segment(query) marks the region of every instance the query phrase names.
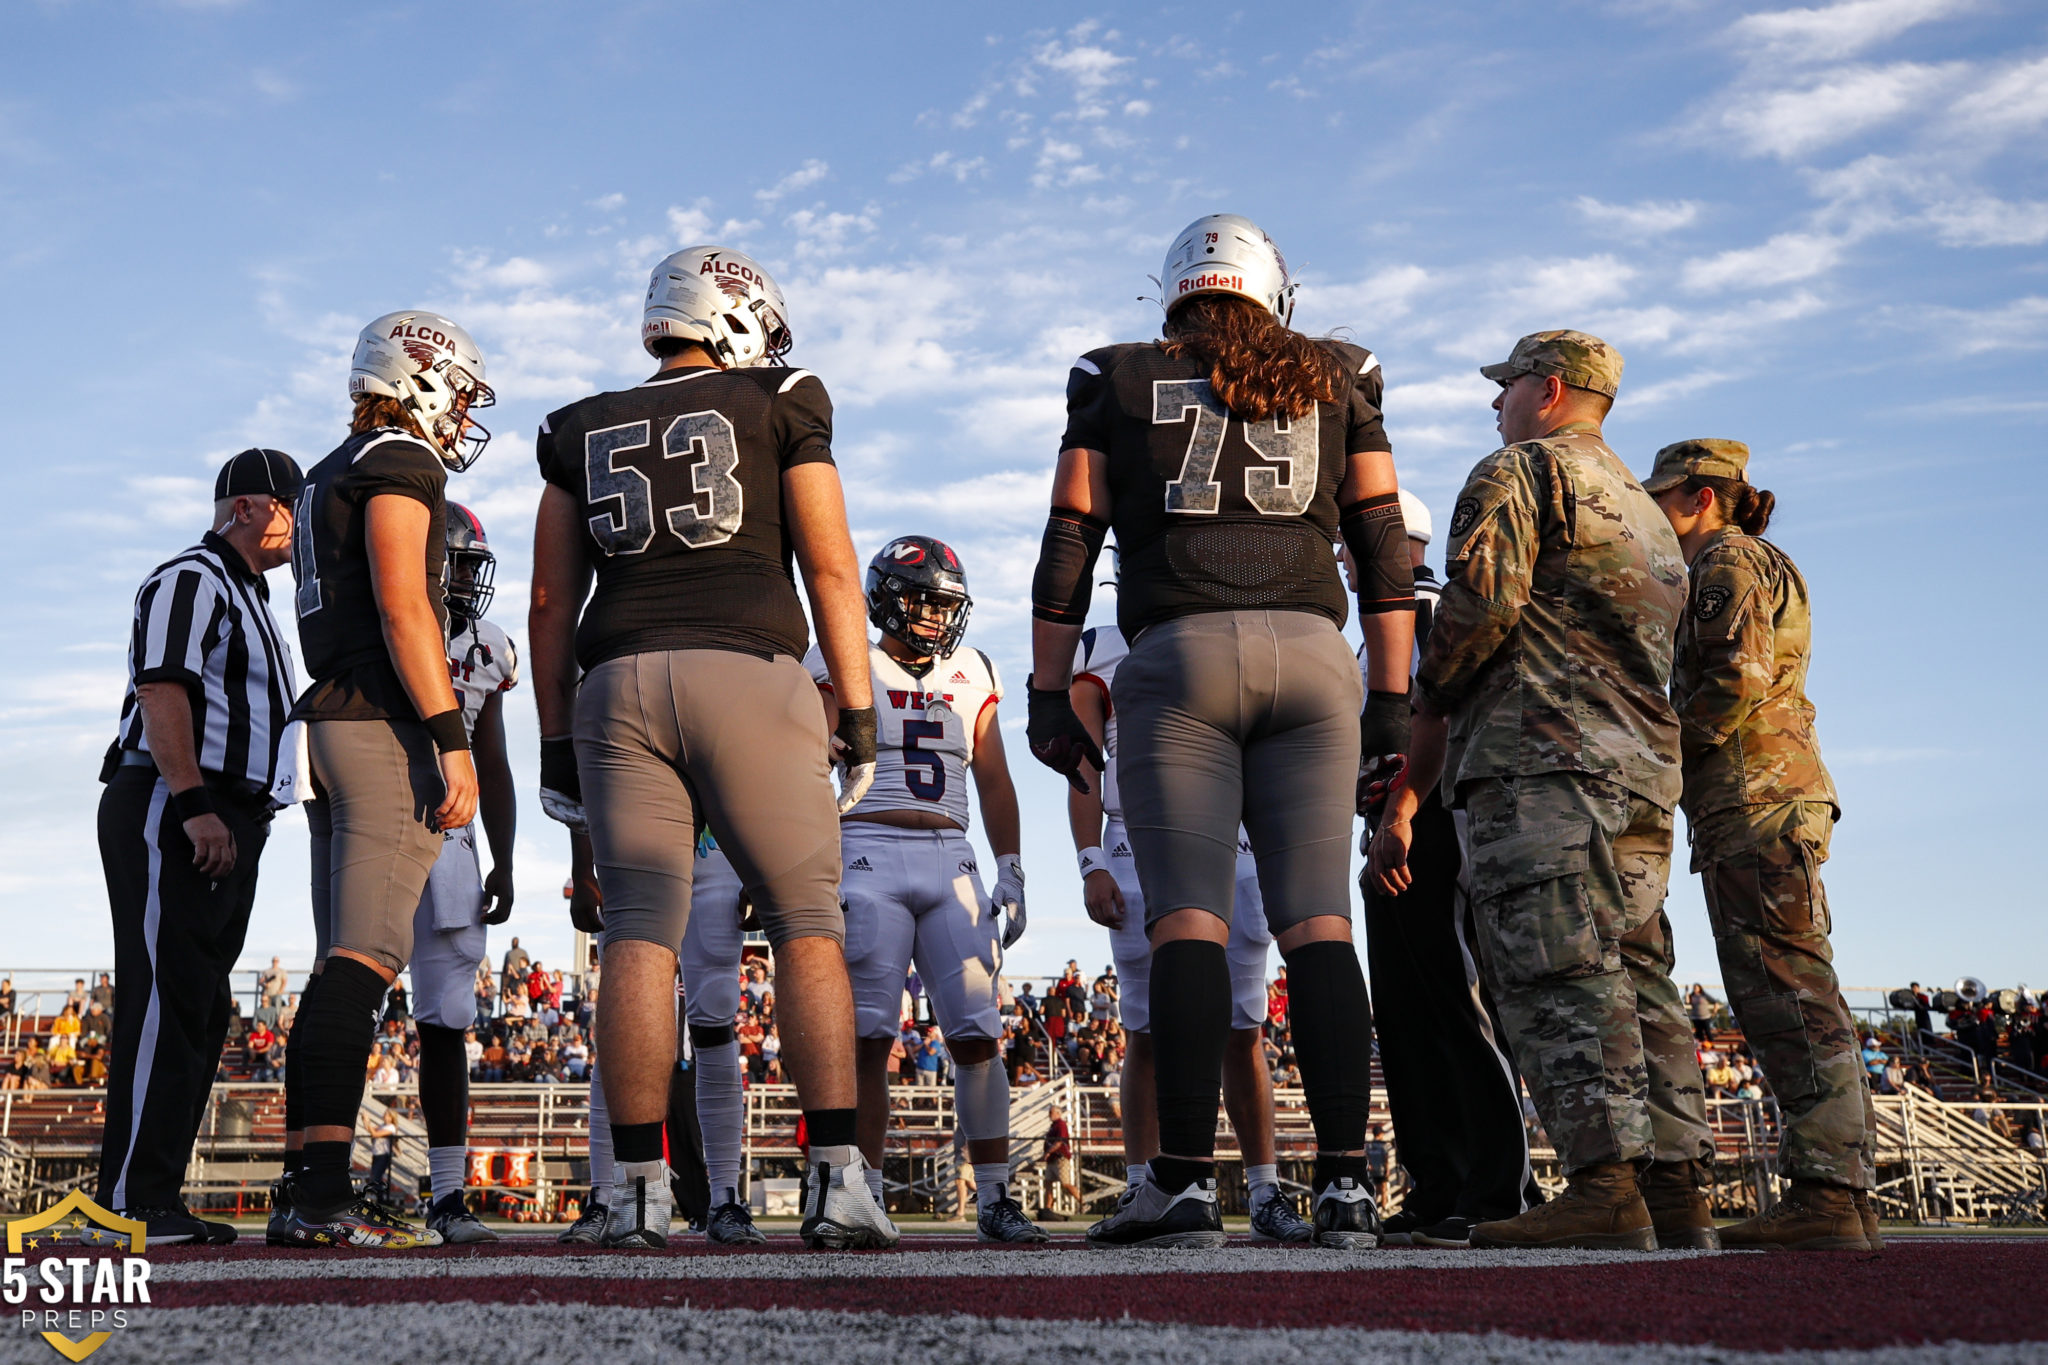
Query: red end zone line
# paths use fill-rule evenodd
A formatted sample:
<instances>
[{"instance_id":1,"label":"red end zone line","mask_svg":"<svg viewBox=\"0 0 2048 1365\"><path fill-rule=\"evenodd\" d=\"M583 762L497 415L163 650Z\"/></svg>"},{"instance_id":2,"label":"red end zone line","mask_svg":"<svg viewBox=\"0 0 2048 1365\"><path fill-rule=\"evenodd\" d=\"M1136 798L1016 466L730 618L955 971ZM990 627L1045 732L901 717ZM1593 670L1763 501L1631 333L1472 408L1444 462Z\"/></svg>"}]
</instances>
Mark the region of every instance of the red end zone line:
<instances>
[{"instance_id":1,"label":"red end zone line","mask_svg":"<svg viewBox=\"0 0 2048 1365\"><path fill-rule=\"evenodd\" d=\"M496 1278L412 1280L328 1278L250 1283L160 1284L152 1302L165 1307L327 1303L374 1307L421 1302L584 1303L643 1308L801 1309L1093 1321L1121 1319L1249 1328L1355 1328L1448 1333L1498 1332L1521 1337L1616 1343L1643 1342L1713 1345L1736 1349L1868 1349L1892 1344L2048 1341L2048 1243L1897 1248L1880 1257L1789 1254L1623 1265L1420 1271L1132 1274L1050 1279L834 1276L796 1280L618 1280L525 1273Z\"/></svg>"}]
</instances>

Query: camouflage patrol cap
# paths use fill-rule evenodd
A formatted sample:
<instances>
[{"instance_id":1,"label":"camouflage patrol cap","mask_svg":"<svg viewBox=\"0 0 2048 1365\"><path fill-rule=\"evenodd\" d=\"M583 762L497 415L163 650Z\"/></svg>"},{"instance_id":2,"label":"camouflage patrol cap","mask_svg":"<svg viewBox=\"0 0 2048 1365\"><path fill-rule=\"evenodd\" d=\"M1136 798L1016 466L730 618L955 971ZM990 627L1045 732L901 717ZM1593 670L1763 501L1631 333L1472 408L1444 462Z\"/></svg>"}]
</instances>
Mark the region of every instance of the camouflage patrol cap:
<instances>
[{"instance_id":1,"label":"camouflage patrol cap","mask_svg":"<svg viewBox=\"0 0 2048 1365\"><path fill-rule=\"evenodd\" d=\"M1480 373L1487 378L1504 384L1522 373L1553 375L1570 385L1615 398L1624 362L1619 352L1596 336L1574 330L1564 329L1533 333L1518 340L1507 362L1481 367Z\"/></svg>"},{"instance_id":2,"label":"camouflage patrol cap","mask_svg":"<svg viewBox=\"0 0 2048 1365\"><path fill-rule=\"evenodd\" d=\"M1668 445L1657 452L1653 469L1643 484L1645 491L1656 494L1677 486L1695 475L1745 481L1749 450L1745 443L1726 439L1695 438Z\"/></svg>"}]
</instances>

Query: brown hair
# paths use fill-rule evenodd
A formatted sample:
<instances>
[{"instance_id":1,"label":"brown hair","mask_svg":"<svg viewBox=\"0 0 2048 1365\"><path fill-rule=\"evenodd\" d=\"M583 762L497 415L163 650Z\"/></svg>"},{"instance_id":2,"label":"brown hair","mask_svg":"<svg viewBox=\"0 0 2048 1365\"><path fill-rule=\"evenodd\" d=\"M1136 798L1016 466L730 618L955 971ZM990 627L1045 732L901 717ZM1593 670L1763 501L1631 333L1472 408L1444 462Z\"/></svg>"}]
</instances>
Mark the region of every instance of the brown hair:
<instances>
[{"instance_id":1,"label":"brown hair","mask_svg":"<svg viewBox=\"0 0 2048 1365\"><path fill-rule=\"evenodd\" d=\"M356 397L350 427L352 433L359 434L380 428L396 428L408 431L424 439L425 435L414 415L405 409L397 399L385 395L361 394Z\"/></svg>"},{"instance_id":2,"label":"brown hair","mask_svg":"<svg viewBox=\"0 0 2048 1365\"><path fill-rule=\"evenodd\" d=\"M1691 475L1684 488L1689 495L1709 488L1716 494L1716 499L1726 510L1727 520L1749 535L1762 535L1770 523L1775 507L1775 495L1767 490L1759 490L1745 481L1717 476Z\"/></svg>"},{"instance_id":3,"label":"brown hair","mask_svg":"<svg viewBox=\"0 0 2048 1365\"><path fill-rule=\"evenodd\" d=\"M1210 379L1215 396L1239 417L1258 422L1279 413L1295 419L1308 415L1319 401L1334 402L1345 377L1342 365L1325 346L1291 329L1250 300L1228 294L1203 294L1178 305L1168 316L1161 346L1168 356L1206 361L1211 367Z\"/></svg>"}]
</instances>

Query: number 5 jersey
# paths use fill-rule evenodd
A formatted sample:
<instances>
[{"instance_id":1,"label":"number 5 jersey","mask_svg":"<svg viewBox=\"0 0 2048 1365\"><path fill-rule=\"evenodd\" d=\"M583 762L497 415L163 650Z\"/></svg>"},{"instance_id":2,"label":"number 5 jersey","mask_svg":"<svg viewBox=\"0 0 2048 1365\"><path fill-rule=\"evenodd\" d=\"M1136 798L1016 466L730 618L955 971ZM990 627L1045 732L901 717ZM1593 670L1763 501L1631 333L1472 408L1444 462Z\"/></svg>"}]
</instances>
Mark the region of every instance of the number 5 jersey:
<instances>
[{"instance_id":1,"label":"number 5 jersey","mask_svg":"<svg viewBox=\"0 0 2048 1365\"><path fill-rule=\"evenodd\" d=\"M982 714L1002 700L1003 687L994 663L978 649L964 647L932 662L927 671L915 672L880 647L870 645L870 667L878 723L876 775L869 791L848 815L857 816L892 810L922 810L940 812L962 830L969 829L967 786L976 730ZM822 690L832 690L821 652L813 648L805 664Z\"/></svg>"}]
</instances>

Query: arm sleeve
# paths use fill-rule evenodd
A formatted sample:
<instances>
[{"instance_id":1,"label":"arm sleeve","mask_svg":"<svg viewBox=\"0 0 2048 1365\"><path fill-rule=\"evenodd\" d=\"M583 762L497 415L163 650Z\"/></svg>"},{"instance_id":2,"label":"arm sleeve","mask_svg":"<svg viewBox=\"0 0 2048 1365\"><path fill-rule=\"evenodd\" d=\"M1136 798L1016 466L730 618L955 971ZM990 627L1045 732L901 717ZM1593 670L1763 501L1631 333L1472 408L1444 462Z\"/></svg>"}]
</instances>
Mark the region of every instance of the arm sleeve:
<instances>
[{"instance_id":1,"label":"arm sleeve","mask_svg":"<svg viewBox=\"0 0 2048 1365\"><path fill-rule=\"evenodd\" d=\"M393 494L412 498L432 508L444 500L447 477L446 465L426 445L414 439L392 439L369 446L337 484L353 500L365 505L375 496Z\"/></svg>"},{"instance_id":2,"label":"arm sleeve","mask_svg":"<svg viewBox=\"0 0 2048 1365\"><path fill-rule=\"evenodd\" d=\"M1764 583L1739 553L1714 553L1702 558L1688 603L1689 620L1684 628L1693 638L1696 683L1688 696L1675 699L1682 727L1682 744L1687 757L1725 744L1751 712L1769 684L1769 671L1774 652L1774 622L1768 604L1762 601Z\"/></svg>"},{"instance_id":3,"label":"arm sleeve","mask_svg":"<svg viewBox=\"0 0 2048 1365\"><path fill-rule=\"evenodd\" d=\"M214 640L215 620L222 605L217 586L209 575L197 569L187 568L153 578L138 597L131 650L135 684L176 680L192 690L203 686L206 657Z\"/></svg>"},{"instance_id":4,"label":"arm sleeve","mask_svg":"<svg viewBox=\"0 0 2048 1365\"><path fill-rule=\"evenodd\" d=\"M1524 452L1511 447L1480 463L1460 494L1451 521L1446 567L1448 576L1418 669L1417 686L1437 711L1455 711L1516 625L1527 601L1539 546L1534 473Z\"/></svg>"},{"instance_id":5,"label":"arm sleeve","mask_svg":"<svg viewBox=\"0 0 2048 1365\"><path fill-rule=\"evenodd\" d=\"M771 417L771 429L782 470L809 463L834 463L832 452L832 405L823 383L807 370L791 370L783 381L775 397Z\"/></svg>"},{"instance_id":6,"label":"arm sleeve","mask_svg":"<svg viewBox=\"0 0 2048 1365\"><path fill-rule=\"evenodd\" d=\"M1352 386L1347 416L1346 454L1392 451L1391 443L1385 431L1383 410L1384 376L1378 358L1369 352L1363 352L1359 370Z\"/></svg>"},{"instance_id":7,"label":"arm sleeve","mask_svg":"<svg viewBox=\"0 0 2048 1365\"><path fill-rule=\"evenodd\" d=\"M1061 440L1061 449L1089 449L1109 452L1113 434L1114 384L1105 372L1104 357L1098 352L1080 356L1070 368L1067 386L1067 425Z\"/></svg>"}]
</instances>

